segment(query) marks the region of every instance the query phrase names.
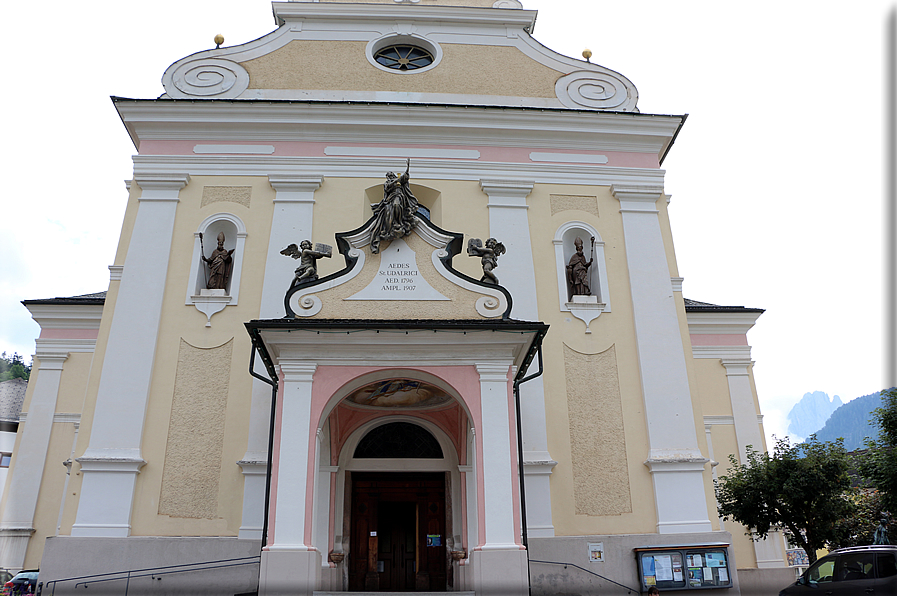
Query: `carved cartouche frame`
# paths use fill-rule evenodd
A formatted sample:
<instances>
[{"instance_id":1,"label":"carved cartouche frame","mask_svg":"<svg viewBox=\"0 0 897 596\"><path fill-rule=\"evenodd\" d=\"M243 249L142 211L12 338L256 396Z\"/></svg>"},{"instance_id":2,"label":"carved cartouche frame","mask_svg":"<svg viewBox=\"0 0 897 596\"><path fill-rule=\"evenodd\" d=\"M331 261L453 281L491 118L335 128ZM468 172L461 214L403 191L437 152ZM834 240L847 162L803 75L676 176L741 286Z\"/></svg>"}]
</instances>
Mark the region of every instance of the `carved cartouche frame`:
<instances>
[{"instance_id":1,"label":"carved cartouche frame","mask_svg":"<svg viewBox=\"0 0 897 596\"><path fill-rule=\"evenodd\" d=\"M297 291L305 291L313 287L348 274L357 265L358 259L350 255L352 247L346 238L356 236L373 224L374 215L361 226L351 231L335 233L336 245L339 253L343 255L346 265L343 269L327 276L314 280L310 280L291 286L287 291L284 298L285 318L298 318L290 305L290 299ZM454 269L452 265L452 259L462 251L464 234L451 232L440 228L426 219L415 214L418 226L425 226L438 233L453 237L445 247L446 256L439 258L447 270L460 279L472 284L483 287L491 291L498 290L504 294L507 300L507 308L501 316L502 321L509 319L512 308L512 298L510 293L504 286L485 283L470 277Z\"/></svg>"}]
</instances>

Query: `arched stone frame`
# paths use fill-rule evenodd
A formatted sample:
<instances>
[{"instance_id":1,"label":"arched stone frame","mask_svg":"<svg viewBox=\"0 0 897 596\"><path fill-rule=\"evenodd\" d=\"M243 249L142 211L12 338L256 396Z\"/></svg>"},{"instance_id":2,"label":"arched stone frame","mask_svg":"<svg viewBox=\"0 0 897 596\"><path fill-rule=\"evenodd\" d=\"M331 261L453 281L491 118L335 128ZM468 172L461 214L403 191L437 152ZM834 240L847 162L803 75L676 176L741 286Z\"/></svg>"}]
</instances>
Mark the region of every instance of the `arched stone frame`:
<instances>
[{"instance_id":1,"label":"arched stone frame","mask_svg":"<svg viewBox=\"0 0 897 596\"><path fill-rule=\"evenodd\" d=\"M318 428L318 470L312 532L315 547L322 553L322 566L331 567L327 554L332 551L347 554L349 549L349 532L351 521L345 514L351 487L347 485L347 471L377 471L448 472L451 480L446 487L446 498L451 504L451 526L445 544L451 550L470 552L469 541L476 540L476 524L477 520L475 450L473 422L469 408L459 392L443 379L423 371L411 369L387 368L361 375L345 383L333 396L323 410ZM464 435L457 438L466 450L466 462L462 466L459 454L452 440L443 429L433 422L417 416L422 410L384 409L384 413L366 421L352 431L342 444L334 466L332 464L329 420L331 415L342 400L353 391L370 383L391 378L409 378L433 384L449 393L465 414L467 422ZM443 459L354 459L354 452L359 442L373 429L394 422L407 422L419 425L432 434L442 449Z\"/></svg>"},{"instance_id":2,"label":"arched stone frame","mask_svg":"<svg viewBox=\"0 0 897 596\"><path fill-rule=\"evenodd\" d=\"M593 226L581 221L569 221L559 227L553 239L555 251L559 299L559 307L562 312L569 312L586 323L586 333L590 333L589 324L603 312L611 312L611 305L604 246L601 236ZM569 295L566 274L566 265L575 252L574 242L577 236L583 239L584 253L590 254L589 238L594 237L594 261L589 270L589 278L592 295L597 301L581 303L575 301Z\"/></svg>"},{"instance_id":3,"label":"arched stone frame","mask_svg":"<svg viewBox=\"0 0 897 596\"><path fill-rule=\"evenodd\" d=\"M211 317L228 305L238 305L245 240L247 236L246 227L240 218L233 214L222 212L206 217L194 233L194 246L186 294L185 304L194 306L208 317L206 326L211 326ZM223 231L225 235L224 247L228 250L234 249L231 273L226 291L224 296L207 296L201 294L206 284L204 263L201 262L202 246L206 252L205 257L217 246L217 235ZM204 238L200 242L200 233Z\"/></svg>"}]
</instances>

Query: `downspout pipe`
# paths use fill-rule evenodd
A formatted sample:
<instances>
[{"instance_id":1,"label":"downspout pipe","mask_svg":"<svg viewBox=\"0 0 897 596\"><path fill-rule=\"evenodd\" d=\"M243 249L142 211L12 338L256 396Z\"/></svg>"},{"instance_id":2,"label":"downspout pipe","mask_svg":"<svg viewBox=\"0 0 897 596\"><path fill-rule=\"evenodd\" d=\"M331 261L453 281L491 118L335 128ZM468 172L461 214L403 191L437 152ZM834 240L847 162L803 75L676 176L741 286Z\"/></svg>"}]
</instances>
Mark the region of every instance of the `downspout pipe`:
<instances>
[{"instance_id":1,"label":"downspout pipe","mask_svg":"<svg viewBox=\"0 0 897 596\"><path fill-rule=\"evenodd\" d=\"M270 497L273 460L273 447L277 393L279 380L273 368L269 369L270 378L263 377L254 371L254 364L258 351L258 346L254 337L250 357L249 371L250 375L272 386L271 409L267 454L267 463L263 527L262 532L261 551L267 546L269 521Z\"/></svg>"},{"instance_id":2,"label":"downspout pipe","mask_svg":"<svg viewBox=\"0 0 897 596\"><path fill-rule=\"evenodd\" d=\"M516 379L513 383L513 389L515 401L517 433L518 467L521 516L522 543L526 550L527 564L527 577L529 593L532 594L531 580L526 511L526 500L524 466L524 455L522 437L522 423L519 385L541 376L543 372L542 345L540 336L537 348L538 364L538 371L521 379Z\"/></svg>"}]
</instances>

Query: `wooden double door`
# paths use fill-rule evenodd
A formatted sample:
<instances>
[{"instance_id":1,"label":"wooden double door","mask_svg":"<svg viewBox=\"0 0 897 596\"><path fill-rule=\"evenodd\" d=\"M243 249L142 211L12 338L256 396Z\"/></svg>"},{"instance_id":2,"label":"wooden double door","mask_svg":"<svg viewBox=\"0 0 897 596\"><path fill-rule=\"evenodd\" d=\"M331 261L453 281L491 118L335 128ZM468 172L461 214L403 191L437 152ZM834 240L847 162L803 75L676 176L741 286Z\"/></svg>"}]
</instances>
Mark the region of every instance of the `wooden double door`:
<instances>
[{"instance_id":1,"label":"wooden double door","mask_svg":"<svg viewBox=\"0 0 897 596\"><path fill-rule=\"evenodd\" d=\"M446 502L445 473L380 473L352 472L351 539L349 557L349 591L446 591L449 565L446 548Z\"/></svg>"}]
</instances>

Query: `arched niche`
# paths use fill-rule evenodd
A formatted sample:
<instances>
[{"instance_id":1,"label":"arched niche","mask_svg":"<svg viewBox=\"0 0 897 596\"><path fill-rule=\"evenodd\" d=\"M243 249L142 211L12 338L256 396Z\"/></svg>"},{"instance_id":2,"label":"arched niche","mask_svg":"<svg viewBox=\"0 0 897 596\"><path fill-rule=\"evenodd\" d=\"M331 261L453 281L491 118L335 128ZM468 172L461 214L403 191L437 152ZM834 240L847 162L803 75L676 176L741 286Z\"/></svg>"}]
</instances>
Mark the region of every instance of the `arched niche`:
<instances>
[{"instance_id":1,"label":"arched niche","mask_svg":"<svg viewBox=\"0 0 897 596\"><path fill-rule=\"evenodd\" d=\"M422 185L411 183L410 186L412 192L417 199L419 203L425 210L425 212L419 211L421 216L425 217L438 227L441 227L442 211L441 192L435 189ZM366 188L364 192L366 203L372 205L379 203L383 198L383 183ZM369 206L365 206L365 212L368 217L373 213Z\"/></svg>"},{"instance_id":2,"label":"arched niche","mask_svg":"<svg viewBox=\"0 0 897 596\"><path fill-rule=\"evenodd\" d=\"M227 306L238 304L245 240L247 235L245 225L239 217L229 213L217 213L206 218L198 227L194 234L194 245L186 295L186 304L193 305L207 316L206 326L211 326L211 316L222 310ZM231 265L230 273L224 295L204 295L207 282L208 268L201 258L204 249L206 258L217 248L217 236L223 232L225 237L224 246L225 250L234 250Z\"/></svg>"},{"instance_id":3,"label":"arched niche","mask_svg":"<svg viewBox=\"0 0 897 596\"><path fill-rule=\"evenodd\" d=\"M600 235L591 225L580 221L570 221L559 227L553 239L555 251L560 311L569 312L586 323L586 333L590 333L589 323L603 312L611 312L611 304L605 256L605 247ZM593 300L579 303L571 295L567 279L567 265L576 251L574 243L577 236L583 240L583 251L587 258L593 258L593 263L589 270L589 283ZM591 236L595 238L593 257L590 242Z\"/></svg>"}]
</instances>

